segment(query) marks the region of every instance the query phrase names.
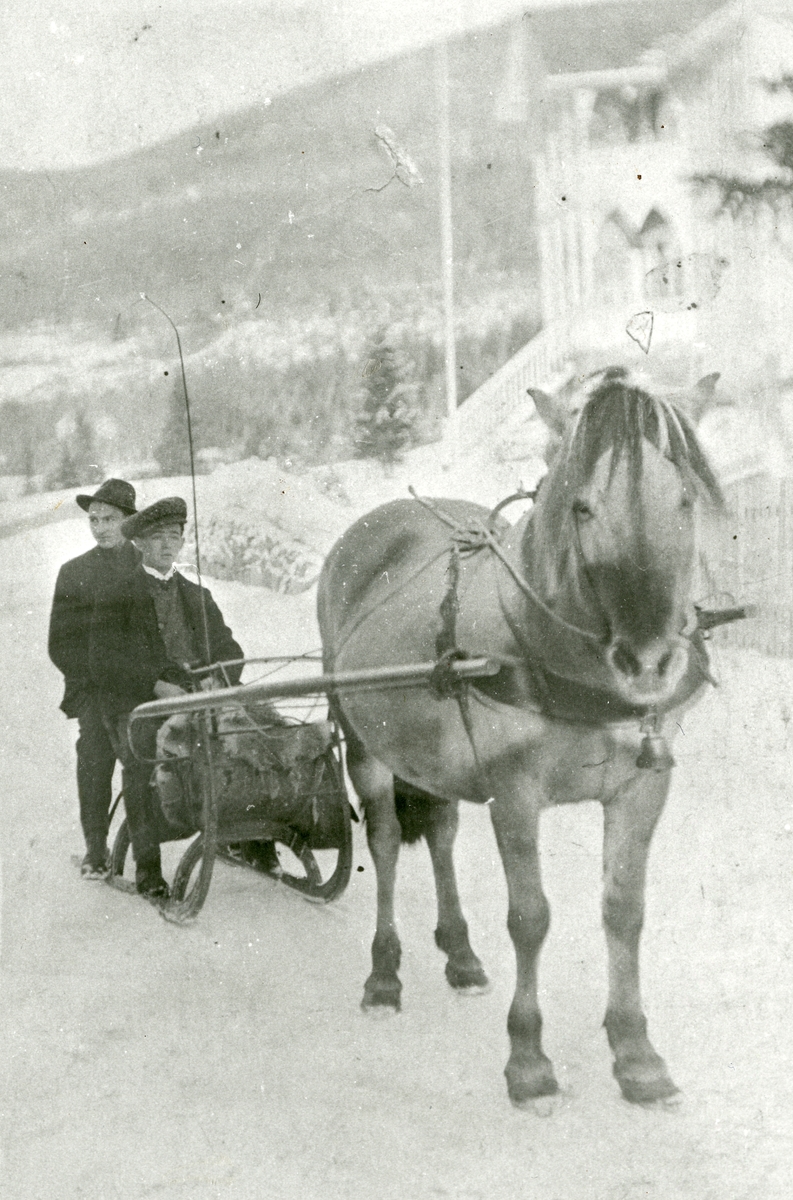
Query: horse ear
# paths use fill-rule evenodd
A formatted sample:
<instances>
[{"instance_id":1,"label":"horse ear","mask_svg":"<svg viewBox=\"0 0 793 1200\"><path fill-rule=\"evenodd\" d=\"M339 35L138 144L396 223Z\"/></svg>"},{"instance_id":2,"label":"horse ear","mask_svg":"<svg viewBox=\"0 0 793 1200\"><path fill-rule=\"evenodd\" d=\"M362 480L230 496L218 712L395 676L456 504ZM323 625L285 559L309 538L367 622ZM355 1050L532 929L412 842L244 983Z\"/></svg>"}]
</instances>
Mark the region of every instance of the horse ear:
<instances>
[{"instance_id":1,"label":"horse ear","mask_svg":"<svg viewBox=\"0 0 793 1200\"><path fill-rule=\"evenodd\" d=\"M695 386L695 390L709 397L713 395L716 384L721 377L720 372L713 372L701 378Z\"/></svg>"},{"instance_id":2,"label":"horse ear","mask_svg":"<svg viewBox=\"0 0 793 1200\"><path fill-rule=\"evenodd\" d=\"M569 415L568 411L558 399L539 389L528 387L527 392L533 401L538 415L543 422L554 432L560 436L564 434Z\"/></svg>"},{"instance_id":3,"label":"horse ear","mask_svg":"<svg viewBox=\"0 0 793 1200\"><path fill-rule=\"evenodd\" d=\"M696 425L714 401L716 384L720 378L720 372L713 372L701 378L694 387L690 405L691 414Z\"/></svg>"}]
</instances>

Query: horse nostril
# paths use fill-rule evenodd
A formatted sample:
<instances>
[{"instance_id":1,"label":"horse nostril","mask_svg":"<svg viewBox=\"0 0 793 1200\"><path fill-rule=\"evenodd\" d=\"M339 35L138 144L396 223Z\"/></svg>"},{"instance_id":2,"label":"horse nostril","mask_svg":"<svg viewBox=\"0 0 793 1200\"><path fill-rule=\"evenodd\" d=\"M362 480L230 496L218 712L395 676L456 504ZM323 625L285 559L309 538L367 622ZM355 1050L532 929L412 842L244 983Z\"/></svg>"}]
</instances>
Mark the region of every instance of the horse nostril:
<instances>
[{"instance_id":1,"label":"horse nostril","mask_svg":"<svg viewBox=\"0 0 793 1200\"><path fill-rule=\"evenodd\" d=\"M663 678L672 660L673 655L671 649L667 653L662 656L658 663L657 667L658 675Z\"/></svg>"},{"instance_id":2,"label":"horse nostril","mask_svg":"<svg viewBox=\"0 0 793 1200\"><path fill-rule=\"evenodd\" d=\"M615 668L625 675L636 677L641 673L642 667L640 662L637 657L632 651L623 641L617 644L612 655L612 662Z\"/></svg>"}]
</instances>

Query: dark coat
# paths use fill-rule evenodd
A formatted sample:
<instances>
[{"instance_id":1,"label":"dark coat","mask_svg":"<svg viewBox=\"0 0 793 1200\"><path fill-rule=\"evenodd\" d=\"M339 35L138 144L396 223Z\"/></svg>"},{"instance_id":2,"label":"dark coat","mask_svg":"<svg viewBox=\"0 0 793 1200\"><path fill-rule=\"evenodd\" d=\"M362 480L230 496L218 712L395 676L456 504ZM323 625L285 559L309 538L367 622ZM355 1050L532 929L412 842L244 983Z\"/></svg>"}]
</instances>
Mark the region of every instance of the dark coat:
<instances>
[{"instance_id":1,"label":"dark coat","mask_svg":"<svg viewBox=\"0 0 793 1200\"><path fill-rule=\"evenodd\" d=\"M99 693L102 710L109 715L125 713L141 703L154 699L154 686L158 679L188 688L192 681L184 667L169 658L159 629L156 610L143 567L138 565L126 577L118 576L102 589L95 604L91 626L89 660L92 680ZM201 598L202 591L205 601L210 654L208 659L205 650L191 666L206 666L213 662L243 658L243 651L233 637L208 589L200 587L177 572L177 583L196 646L205 646ZM243 668L239 666L228 671L232 683L238 682Z\"/></svg>"},{"instance_id":2,"label":"dark coat","mask_svg":"<svg viewBox=\"0 0 793 1200\"><path fill-rule=\"evenodd\" d=\"M98 546L64 564L58 574L50 619L48 645L49 657L65 677L65 692L60 707L68 717L76 717L84 701L96 691L90 677L89 658L89 642L92 613L98 589L107 584L115 574L127 575L140 560L140 553L131 542L126 541L117 549L104 549Z\"/></svg>"}]
</instances>

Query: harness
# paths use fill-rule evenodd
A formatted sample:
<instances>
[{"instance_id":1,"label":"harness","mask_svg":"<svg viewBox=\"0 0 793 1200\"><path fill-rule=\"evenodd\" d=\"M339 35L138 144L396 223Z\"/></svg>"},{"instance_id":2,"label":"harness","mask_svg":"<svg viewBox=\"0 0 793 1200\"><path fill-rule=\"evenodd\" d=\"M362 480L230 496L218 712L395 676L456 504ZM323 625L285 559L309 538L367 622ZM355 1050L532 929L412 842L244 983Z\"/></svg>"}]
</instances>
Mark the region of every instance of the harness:
<instances>
[{"instance_id":1,"label":"harness","mask_svg":"<svg viewBox=\"0 0 793 1200\"><path fill-rule=\"evenodd\" d=\"M476 748L470 711L469 681L454 677L449 669L449 662L468 656L456 645L456 620L459 609L458 587L460 556L474 554L486 548L496 555L527 599L558 626L589 643L603 645L598 636L567 621L546 604L506 555L493 530L494 517L507 505L521 499L535 499L537 492L520 491L504 499L492 510L483 526L464 528L433 501L421 497L410 487L412 497L452 531L449 552L448 587L439 609L443 625L436 641L438 663L429 685L439 699L454 698L457 702L479 776L480 789L492 795ZM661 732L659 711L653 707L631 715L640 720L640 732L644 735L636 764L641 770L666 771L674 765L674 759ZM703 634L716 626L752 615L753 610L748 607L710 610L695 605L696 622L688 637L702 681L718 686L709 669L707 655L701 643ZM505 616L515 637L524 649L525 657L518 663L529 670L539 697L537 711L558 720L575 719L548 710L553 706L546 673L533 657L506 611ZM579 542L578 547L596 602L600 603L589 576Z\"/></svg>"},{"instance_id":2,"label":"harness","mask_svg":"<svg viewBox=\"0 0 793 1200\"><path fill-rule=\"evenodd\" d=\"M463 528L451 516L430 500L419 496L411 485L409 490L414 499L443 523L452 529L452 554L456 548L459 553L472 554L486 547L497 556L506 568L523 594L540 610L560 627L594 644L600 645L600 638L595 634L572 624L561 617L541 599L522 574L507 557L491 529L493 518L508 504L521 499L534 499L538 493L520 491L500 502L491 512L484 526Z\"/></svg>"},{"instance_id":3,"label":"harness","mask_svg":"<svg viewBox=\"0 0 793 1200\"><path fill-rule=\"evenodd\" d=\"M486 549L498 558L522 594L542 617L598 652L603 644L601 637L566 620L547 605L503 550L493 527L495 518L508 505L519 500L535 499L537 492L520 490L498 503L482 525L463 526L432 500L419 496L411 485L408 490L415 501L451 531L449 546L429 557L405 582L411 583L448 553L447 588L439 607L442 625L436 639L437 662L429 681L430 691L439 700L452 699L456 702L473 757L481 802L487 802L493 795L486 766L480 758L476 744L470 707L470 682L455 676L450 664L470 656L457 645L457 619L460 609L458 593L461 561ZM615 713L615 721L638 720L643 738L636 764L641 769L665 771L675 764L660 728L660 715L656 708ZM524 651L522 658L490 655L505 666L519 666L530 672L538 701L535 712L556 719L581 724L581 717L557 711L546 669L538 662L506 610L504 615L514 636ZM710 672L707 655L701 642L708 631L718 625L753 615L749 606L720 610L708 610L695 605L696 623L688 636L702 682L718 685ZM347 631L345 640L378 609L407 584L401 584L400 588L388 591L378 602L363 612Z\"/></svg>"}]
</instances>

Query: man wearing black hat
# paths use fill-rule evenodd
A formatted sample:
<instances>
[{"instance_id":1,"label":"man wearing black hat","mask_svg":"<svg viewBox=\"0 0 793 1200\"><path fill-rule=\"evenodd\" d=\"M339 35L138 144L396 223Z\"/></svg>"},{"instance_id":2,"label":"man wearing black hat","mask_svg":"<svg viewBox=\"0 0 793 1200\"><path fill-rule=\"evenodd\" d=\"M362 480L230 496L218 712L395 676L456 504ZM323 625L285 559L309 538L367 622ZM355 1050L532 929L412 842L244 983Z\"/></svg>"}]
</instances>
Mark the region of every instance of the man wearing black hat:
<instances>
[{"instance_id":1,"label":"man wearing black hat","mask_svg":"<svg viewBox=\"0 0 793 1200\"><path fill-rule=\"evenodd\" d=\"M105 878L109 871L107 844L108 822L116 755L104 725L99 707L97 690L90 679L89 658L89 640L91 615L98 588L112 576L132 570L139 559L139 553L120 531L124 520L135 513L135 489L125 480L109 479L92 495L77 495L76 502L88 515L90 529L97 543L93 549L65 563L58 573L50 621L48 647L50 657L64 676L65 688L61 708L68 718L78 718L79 734L77 742L77 781L81 823L86 843L86 853L81 869L85 879Z\"/></svg>"},{"instance_id":2,"label":"man wearing black hat","mask_svg":"<svg viewBox=\"0 0 793 1200\"><path fill-rule=\"evenodd\" d=\"M125 806L136 865L136 890L153 898L167 897L168 889L161 872L158 820L151 787L152 766L132 756L127 736L127 719L132 709L145 701L175 695L192 688L193 679L188 668L243 658L243 652L234 639L209 591L184 577L175 567L175 560L183 546L187 508L183 499L169 496L123 521L121 532L139 548L142 562L129 574L111 579L98 596L92 619L89 657L92 680L98 689L103 720L122 764ZM135 748L147 758L154 758L156 726L148 721L136 733ZM228 670L231 683L240 680L240 666Z\"/></svg>"}]
</instances>

